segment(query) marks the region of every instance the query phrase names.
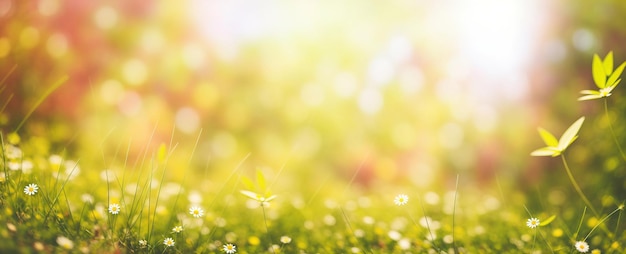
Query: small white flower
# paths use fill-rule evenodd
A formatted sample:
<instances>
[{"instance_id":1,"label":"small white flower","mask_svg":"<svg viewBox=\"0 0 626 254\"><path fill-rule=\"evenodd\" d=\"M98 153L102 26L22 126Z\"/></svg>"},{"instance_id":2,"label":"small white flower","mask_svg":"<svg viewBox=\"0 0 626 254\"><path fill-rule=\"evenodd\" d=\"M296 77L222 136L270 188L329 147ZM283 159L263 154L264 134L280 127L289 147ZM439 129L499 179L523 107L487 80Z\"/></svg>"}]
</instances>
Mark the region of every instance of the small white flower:
<instances>
[{"instance_id":1,"label":"small white flower","mask_svg":"<svg viewBox=\"0 0 626 254\"><path fill-rule=\"evenodd\" d=\"M147 247L147 240L143 239L141 240L139 240L139 245L142 249L143 248Z\"/></svg>"},{"instance_id":2,"label":"small white flower","mask_svg":"<svg viewBox=\"0 0 626 254\"><path fill-rule=\"evenodd\" d=\"M20 169L21 165L19 162L13 161L12 162L8 162L7 165L10 170L16 171Z\"/></svg>"},{"instance_id":3,"label":"small white flower","mask_svg":"<svg viewBox=\"0 0 626 254\"><path fill-rule=\"evenodd\" d=\"M71 160L67 160L64 164L65 168L64 176L71 180L75 179L76 176L79 175L80 171L80 167L78 163L75 161Z\"/></svg>"},{"instance_id":4,"label":"small white flower","mask_svg":"<svg viewBox=\"0 0 626 254\"><path fill-rule=\"evenodd\" d=\"M407 195L403 194L400 194L395 197L394 202L396 205L401 206L407 204L408 202L409 197Z\"/></svg>"},{"instance_id":5,"label":"small white flower","mask_svg":"<svg viewBox=\"0 0 626 254\"><path fill-rule=\"evenodd\" d=\"M175 245L175 241L171 238L165 238L163 242L163 244L167 246L167 247L171 247Z\"/></svg>"},{"instance_id":6,"label":"small white flower","mask_svg":"<svg viewBox=\"0 0 626 254\"><path fill-rule=\"evenodd\" d=\"M24 187L24 193L28 195L35 195L38 191L39 188L37 184L32 183Z\"/></svg>"},{"instance_id":7,"label":"small white flower","mask_svg":"<svg viewBox=\"0 0 626 254\"><path fill-rule=\"evenodd\" d=\"M28 174L32 173L33 165L33 163L29 160L23 160L21 166L22 172L26 174Z\"/></svg>"},{"instance_id":8,"label":"small white flower","mask_svg":"<svg viewBox=\"0 0 626 254\"><path fill-rule=\"evenodd\" d=\"M283 236L280 238L280 242L284 244L287 244L291 242L293 240L288 236Z\"/></svg>"},{"instance_id":9,"label":"small white flower","mask_svg":"<svg viewBox=\"0 0 626 254\"><path fill-rule=\"evenodd\" d=\"M228 254L232 254L237 252L236 247L236 246L230 243L223 245L223 251L227 253Z\"/></svg>"},{"instance_id":10,"label":"small white flower","mask_svg":"<svg viewBox=\"0 0 626 254\"><path fill-rule=\"evenodd\" d=\"M115 203L111 203L113 204L110 204L108 210L110 214L112 214L116 215L120 212L121 208L119 204Z\"/></svg>"},{"instance_id":11,"label":"small white flower","mask_svg":"<svg viewBox=\"0 0 626 254\"><path fill-rule=\"evenodd\" d=\"M531 218L527 220L526 225L530 228L535 228L540 225L540 220L536 218Z\"/></svg>"},{"instance_id":12,"label":"small white flower","mask_svg":"<svg viewBox=\"0 0 626 254\"><path fill-rule=\"evenodd\" d=\"M22 158L23 153L21 149L15 146L7 144L4 149L6 158L10 160L18 159Z\"/></svg>"},{"instance_id":13,"label":"small white flower","mask_svg":"<svg viewBox=\"0 0 626 254\"><path fill-rule=\"evenodd\" d=\"M74 245L73 241L72 241L66 237L62 236L59 236L57 239L57 244L63 248L68 250L73 248L74 246Z\"/></svg>"},{"instance_id":14,"label":"small white flower","mask_svg":"<svg viewBox=\"0 0 626 254\"><path fill-rule=\"evenodd\" d=\"M575 244L575 249L582 253L585 253L589 251L589 245L584 241L577 241Z\"/></svg>"},{"instance_id":15,"label":"small white flower","mask_svg":"<svg viewBox=\"0 0 626 254\"><path fill-rule=\"evenodd\" d=\"M62 163L63 159L61 156L57 155L52 155L49 157L49 161L52 165L57 167Z\"/></svg>"},{"instance_id":16,"label":"small white flower","mask_svg":"<svg viewBox=\"0 0 626 254\"><path fill-rule=\"evenodd\" d=\"M176 226L171 230L175 233L179 233L183 231L183 227L181 226Z\"/></svg>"},{"instance_id":17,"label":"small white flower","mask_svg":"<svg viewBox=\"0 0 626 254\"><path fill-rule=\"evenodd\" d=\"M189 208L189 212L193 217L197 218L201 218L200 217L204 216L204 210L201 208L196 206Z\"/></svg>"}]
</instances>

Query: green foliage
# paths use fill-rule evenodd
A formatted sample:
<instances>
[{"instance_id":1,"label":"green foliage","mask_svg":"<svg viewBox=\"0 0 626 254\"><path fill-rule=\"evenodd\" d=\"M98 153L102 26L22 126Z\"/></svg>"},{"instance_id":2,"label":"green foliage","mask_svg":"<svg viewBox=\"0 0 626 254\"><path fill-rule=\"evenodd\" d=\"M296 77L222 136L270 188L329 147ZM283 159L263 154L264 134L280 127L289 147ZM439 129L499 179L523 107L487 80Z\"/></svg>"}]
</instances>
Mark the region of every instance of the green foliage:
<instances>
[{"instance_id":1,"label":"green foliage","mask_svg":"<svg viewBox=\"0 0 626 254\"><path fill-rule=\"evenodd\" d=\"M546 226L553 222L556 218L557 216L555 215L553 215L548 218L544 220L543 220L540 222L540 226Z\"/></svg>"},{"instance_id":2,"label":"green foliage","mask_svg":"<svg viewBox=\"0 0 626 254\"><path fill-rule=\"evenodd\" d=\"M568 146L572 144L578 137L577 135L585 119L586 118L582 117L575 122L566 130L558 141L554 135L542 128L538 128L541 137L547 146L536 150L530 153L533 156L550 156L555 157L560 155L566 150Z\"/></svg>"},{"instance_id":3,"label":"green foliage","mask_svg":"<svg viewBox=\"0 0 626 254\"><path fill-rule=\"evenodd\" d=\"M607 55L602 61L597 54L594 54L592 64L592 69L593 79L595 84L599 89L598 91L594 90L585 90L581 91L582 96L577 99L580 101L589 100L602 98L610 96L615 87L620 83L621 79L619 79L626 65L626 62L624 62L618 66L614 71L613 68L613 53L611 50Z\"/></svg>"}]
</instances>

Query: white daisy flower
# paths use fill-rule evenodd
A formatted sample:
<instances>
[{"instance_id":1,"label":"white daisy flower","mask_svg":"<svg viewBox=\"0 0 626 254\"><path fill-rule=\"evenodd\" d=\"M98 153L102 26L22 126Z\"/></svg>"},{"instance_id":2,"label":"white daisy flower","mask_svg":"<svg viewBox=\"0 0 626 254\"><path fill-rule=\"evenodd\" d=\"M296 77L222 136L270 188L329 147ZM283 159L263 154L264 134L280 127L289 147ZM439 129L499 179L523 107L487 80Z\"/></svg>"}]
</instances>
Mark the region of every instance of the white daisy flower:
<instances>
[{"instance_id":1,"label":"white daisy flower","mask_svg":"<svg viewBox=\"0 0 626 254\"><path fill-rule=\"evenodd\" d=\"M181 226L176 226L171 230L175 233L179 233L183 231L183 227Z\"/></svg>"},{"instance_id":2,"label":"white daisy flower","mask_svg":"<svg viewBox=\"0 0 626 254\"><path fill-rule=\"evenodd\" d=\"M531 218L527 220L526 225L530 228L535 228L540 225L540 220L536 218Z\"/></svg>"},{"instance_id":3,"label":"white daisy flower","mask_svg":"<svg viewBox=\"0 0 626 254\"><path fill-rule=\"evenodd\" d=\"M577 250L582 253L585 253L589 251L589 245L584 241L578 241L574 244L576 249Z\"/></svg>"},{"instance_id":4,"label":"white daisy flower","mask_svg":"<svg viewBox=\"0 0 626 254\"><path fill-rule=\"evenodd\" d=\"M24 193L28 195L35 195L38 191L39 188L37 184L32 183L24 187Z\"/></svg>"},{"instance_id":5,"label":"white daisy flower","mask_svg":"<svg viewBox=\"0 0 626 254\"><path fill-rule=\"evenodd\" d=\"M163 244L167 246L167 247L171 247L175 245L175 241L171 238L165 238L163 242Z\"/></svg>"},{"instance_id":6,"label":"white daisy flower","mask_svg":"<svg viewBox=\"0 0 626 254\"><path fill-rule=\"evenodd\" d=\"M394 202L396 205L401 206L407 204L408 202L409 197L407 195L403 194L400 194L395 197Z\"/></svg>"},{"instance_id":7,"label":"white daisy flower","mask_svg":"<svg viewBox=\"0 0 626 254\"><path fill-rule=\"evenodd\" d=\"M115 203L111 203L113 204L110 204L108 210L110 214L116 215L120 212L121 208L119 204Z\"/></svg>"},{"instance_id":8,"label":"white daisy flower","mask_svg":"<svg viewBox=\"0 0 626 254\"><path fill-rule=\"evenodd\" d=\"M204 210L200 207L194 206L189 209L189 212L193 217L198 218L202 217L204 214Z\"/></svg>"},{"instance_id":9,"label":"white daisy flower","mask_svg":"<svg viewBox=\"0 0 626 254\"><path fill-rule=\"evenodd\" d=\"M68 250L73 248L74 246L74 245L73 241L68 238L63 236L59 236L57 239L57 244L61 247Z\"/></svg>"},{"instance_id":10,"label":"white daisy flower","mask_svg":"<svg viewBox=\"0 0 626 254\"><path fill-rule=\"evenodd\" d=\"M288 236L283 236L280 238L280 242L284 244L287 244L291 242L293 240Z\"/></svg>"},{"instance_id":11,"label":"white daisy flower","mask_svg":"<svg viewBox=\"0 0 626 254\"><path fill-rule=\"evenodd\" d=\"M228 254L232 254L237 252L236 247L236 246L230 243L223 245L223 251L227 253Z\"/></svg>"}]
</instances>

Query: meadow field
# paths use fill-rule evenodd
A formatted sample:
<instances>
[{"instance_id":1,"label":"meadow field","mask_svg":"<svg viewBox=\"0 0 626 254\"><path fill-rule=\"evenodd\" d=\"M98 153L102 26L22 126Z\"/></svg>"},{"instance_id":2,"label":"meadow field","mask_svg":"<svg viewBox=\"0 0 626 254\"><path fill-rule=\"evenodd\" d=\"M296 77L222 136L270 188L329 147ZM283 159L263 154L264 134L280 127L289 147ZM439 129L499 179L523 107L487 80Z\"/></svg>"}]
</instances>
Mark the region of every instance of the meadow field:
<instances>
[{"instance_id":1,"label":"meadow field","mask_svg":"<svg viewBox=\"0 0 626 254\"><path fill-rule=\"evenodd\" d=\"M211 0L165 1L0 0L0 237L0 253L520 253L626 253L626 224L623 217L626 198L626 84L620 84L626 64L626 5L621 1L455 0L433 1L300 1Z\"/></svg>"}]
</instances>

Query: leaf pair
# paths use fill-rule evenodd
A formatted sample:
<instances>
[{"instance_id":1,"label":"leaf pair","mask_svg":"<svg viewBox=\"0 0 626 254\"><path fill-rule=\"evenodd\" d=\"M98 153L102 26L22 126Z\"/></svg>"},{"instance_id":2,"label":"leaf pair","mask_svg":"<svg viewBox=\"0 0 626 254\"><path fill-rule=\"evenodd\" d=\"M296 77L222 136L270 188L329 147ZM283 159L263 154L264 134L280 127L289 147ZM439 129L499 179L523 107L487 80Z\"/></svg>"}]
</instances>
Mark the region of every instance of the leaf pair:
<instances>
[{"instance_id":1,"label":"leaf pair","mask_svg":"<svg viewBox=\"0 0 626 254\"><path fill-rule=\"evenodd\" d=\"M572 124L564 133L558 141L557 141L556 137L546 130L542 128L538 128L541 137L547 146L536 150L531 153L531 156L550 156L555 157L561 155L562 152L566 150L568 146L574 142L577 139L578 135L577 135L584 121L585 117L580 117L577 121Z\"/></svg>"},{"instance_id":2,"label":"leaf pair","mask_svg":"<svg viewBox=\"0 0 626 254\"><path fill-rule=\"evenodd\" d=\"M623 71L626 66L626 62L623 63L614 70L613 67L613 53L611 50L603 60L596 54L594 54L592 65L592 73L594 82L599 89L600 90L584 90L579 93L585 95L578 98L579 101L589 100L602 98L610 96L613 89L618 85L621 80L619 78Z\"/></svg>"},{"instance_id":3,"label":"leaf pair","mask_svg":"<svg viewBox=\"0 0 626 254\"><path fill-rule=\"evenodd\" d=\"M247 177L242 177L242 181L245 186L250 190L240 190L240 193L248 197L261 203L261 205L267 205L269 201L273 200L277 195L271 195L271 192L267 189L265 177L260 169L257 169L256 176L256 185L258 188L260 193L265 193L263 194L259 194L256 192L250 191L252 189L257 189L251 179Z\"/></svg>"}]
</instances>

